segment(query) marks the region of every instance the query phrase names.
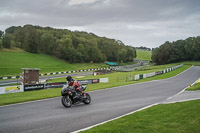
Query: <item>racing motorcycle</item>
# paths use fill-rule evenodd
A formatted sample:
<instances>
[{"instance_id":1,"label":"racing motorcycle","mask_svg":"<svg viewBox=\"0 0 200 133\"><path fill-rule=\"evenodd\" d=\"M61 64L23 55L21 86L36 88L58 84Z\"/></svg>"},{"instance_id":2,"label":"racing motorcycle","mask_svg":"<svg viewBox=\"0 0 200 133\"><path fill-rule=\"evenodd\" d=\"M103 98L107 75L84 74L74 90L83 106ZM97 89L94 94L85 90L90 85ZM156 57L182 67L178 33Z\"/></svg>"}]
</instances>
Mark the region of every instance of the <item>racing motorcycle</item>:
<instances>
[{"instance_id":1,"label":"racing motorcycle","mask_svg":"<svg viewBox=\"0 0 200 133\"><path fill-rule=\"evenodd\" d=\"M81 102L83 102L85 104L90 104L91 100L91 98L89 94L87 93L85 93L86 95L84 99L83 96L80 94L76 92L75 88L72 88L67 85L64 85L62 89L61 94L62 96L61 101L64 107L65 106L67 108L71 107L73 103L74 104L77 104ZM83 92L86 88L86 86L82 86L81 89Z\"/></svg>"}]
</instances>

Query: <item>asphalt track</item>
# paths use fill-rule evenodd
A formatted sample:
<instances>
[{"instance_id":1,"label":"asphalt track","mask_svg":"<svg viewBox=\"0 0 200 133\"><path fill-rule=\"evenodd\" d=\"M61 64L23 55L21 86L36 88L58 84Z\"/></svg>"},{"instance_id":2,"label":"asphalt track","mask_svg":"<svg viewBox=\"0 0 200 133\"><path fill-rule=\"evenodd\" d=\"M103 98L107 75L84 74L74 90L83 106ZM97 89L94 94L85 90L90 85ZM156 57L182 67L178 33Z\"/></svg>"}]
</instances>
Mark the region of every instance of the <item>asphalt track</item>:
<instances>
[{"instance_id":1,"label":"asphalt track","mask_svg":"<svg viewBox=\"0 0 200 133\"><path fill-rule=\"evenodd\" d=\"M72 106L71 108L67 108L63 107L60 100L61 98L57 98L39 101L27 103L8 106L0 107L0 133L52 133L66 133L74 131L96 124L119 116L133 111L155 103L161 102L170 97L176 94L192 83L200 77L200 67L191 67L191 68L175 77L167 79L162 80L130 85L103 90L91 92L89 92L92 98L92 103L89 105L79 104L81 105Z\"/></svg>"}]
</instances>

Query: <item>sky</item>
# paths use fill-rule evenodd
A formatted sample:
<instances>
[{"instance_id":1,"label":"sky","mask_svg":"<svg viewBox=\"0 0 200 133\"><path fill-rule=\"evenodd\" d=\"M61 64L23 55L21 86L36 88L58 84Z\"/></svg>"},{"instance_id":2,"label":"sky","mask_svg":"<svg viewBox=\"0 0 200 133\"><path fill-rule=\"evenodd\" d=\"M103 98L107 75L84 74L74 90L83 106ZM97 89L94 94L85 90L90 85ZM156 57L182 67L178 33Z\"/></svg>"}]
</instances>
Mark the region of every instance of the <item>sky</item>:
<instances>
[{"instance_id":1,"label":"sky","mask_svg":"<svg viewBox=\"0 0 200 133\"><path fill-rule=\"evenodd\" d=\"M22 26L28 24L43 26L49 26L55 28L68 29L74 31L74 30L91 32L99 36L106 37L122 41L124 44L135 47L143 46L151 48L157 47L168 41L174 41L191 37L200 36L200 0L0 0L0 30L4 30L11 26Z\"/></svg>"}]
</instances>

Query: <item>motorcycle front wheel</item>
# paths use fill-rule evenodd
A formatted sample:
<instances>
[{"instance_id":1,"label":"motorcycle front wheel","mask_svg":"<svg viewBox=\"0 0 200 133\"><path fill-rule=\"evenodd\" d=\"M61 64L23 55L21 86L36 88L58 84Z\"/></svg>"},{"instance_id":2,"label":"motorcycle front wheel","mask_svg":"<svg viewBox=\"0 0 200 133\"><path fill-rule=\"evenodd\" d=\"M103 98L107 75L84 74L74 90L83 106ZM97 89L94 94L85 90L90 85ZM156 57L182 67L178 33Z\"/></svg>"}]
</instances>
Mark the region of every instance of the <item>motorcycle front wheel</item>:
<instances>
[{"instance_id":1,"label":"motorcycle front wheel","mask_svg":"<svg viewBox=\"0 0 200 133\"><path fill-rule=\"evenodd\" d=\"M90 104L91 100L91 98L89 94L88 93L84 93L86 94L86 97L83 101L84 104Z\"/></svg>"},{"instance_id":2,"label":"motorcycle front wheel","mask_svg":"<svg viewBox=\"0 0 200 133\"><path fill-rule=\"evenodd\" d=\"M68 97L70 96L62 96L61 101L64 107L65 106L67 108L71 107L72 106L72 102L71 98Z\"/></svg>"}]
</instances>

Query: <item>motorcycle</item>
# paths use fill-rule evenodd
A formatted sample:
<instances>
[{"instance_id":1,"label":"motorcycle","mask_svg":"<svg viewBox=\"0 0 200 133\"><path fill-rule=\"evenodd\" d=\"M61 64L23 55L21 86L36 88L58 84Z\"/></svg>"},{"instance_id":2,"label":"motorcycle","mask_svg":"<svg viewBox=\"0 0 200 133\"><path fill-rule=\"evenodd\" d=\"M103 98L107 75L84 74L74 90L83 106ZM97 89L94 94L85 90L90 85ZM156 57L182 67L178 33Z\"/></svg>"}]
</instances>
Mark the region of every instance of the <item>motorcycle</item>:
<instances>
[{"instance_id":1,"label":"motorcycle","mask_svg":"<svg viewBox=\"0 0 200 133\"><path fill-rule=\"evenodd\" d=\"M68 108L72 106L72 104L74 104L82 102L85 104L90 104L91 100L91 98L89 94L88 93L84 93L87 95L83 98L83 96L82 95L76 92L75 88L71 88L67 85L64 85L62 89L61 94L62 96L61 101L64 107ZM86 88L86 86L82 86L81 89L83 92Z\"/></svg>"}]
</instances>

